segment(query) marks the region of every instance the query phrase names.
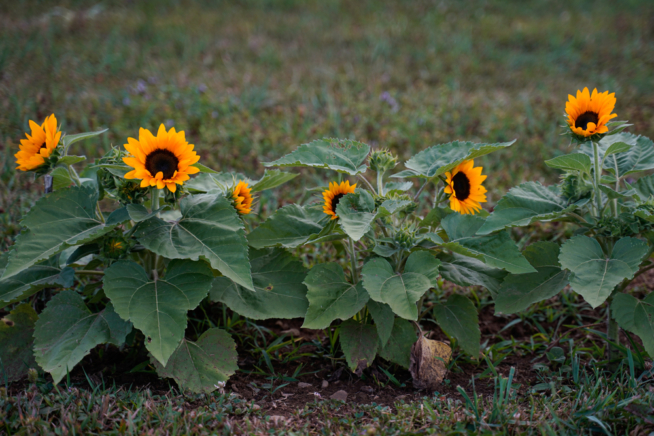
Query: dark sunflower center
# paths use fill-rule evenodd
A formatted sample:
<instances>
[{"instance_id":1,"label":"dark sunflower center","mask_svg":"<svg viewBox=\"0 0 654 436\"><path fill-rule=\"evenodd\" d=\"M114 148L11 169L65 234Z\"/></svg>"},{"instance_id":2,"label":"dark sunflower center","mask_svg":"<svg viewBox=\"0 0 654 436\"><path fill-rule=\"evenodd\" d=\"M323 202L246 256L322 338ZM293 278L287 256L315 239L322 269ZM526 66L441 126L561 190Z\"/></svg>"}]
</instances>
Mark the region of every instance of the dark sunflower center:
<instances>
[{"instance_id":1,"label":"dark sunflower center","mask_svg":"<svg viewBox=\"0 0 654 436\"><path fill-rule=\"evenodd\" d=\"M588 111L578 117L575 122L575 127L580 128L587 131L587 126L589 123L593 123L597 125L599 118L598 114L594 112Z\"/></svg>"},{"instance_id":2,"label":"dark sunflower center","mask_svg":"<svg viewBox=\"0 0 654 436\"><path fill-rule=\"evenodd\" d=\"M469 197L470 193L470 182L466 174L462 172L458 172L452 179L452 185L456 195L456 199L463 201Z\"/></svg>"},{"instance_id":3,"label":"dark sunflower center","mask_svg":"<svg viewBox=\"0 0 654 436\"><path fill-rule=\"evenodd\" d=\"M157 172L162 172L164 180L172 178L178 167L179 162L176 156L170 150L158 149L150 153L146 158L145 166L152 176L156 176Z\"/></svg>"},{"instance_id":4,"label":"dark sunflower center","mask_svg":"<svg viewBox=\"0 0 654 436\"><path fill-rule=\"evenodd\" d=\"M335 196L332 201L332 209L335 213L336 212L336 208L340 201L344 196L346 194L341 194L343 193L335 195Z\"/></svg>"}]
</instances>

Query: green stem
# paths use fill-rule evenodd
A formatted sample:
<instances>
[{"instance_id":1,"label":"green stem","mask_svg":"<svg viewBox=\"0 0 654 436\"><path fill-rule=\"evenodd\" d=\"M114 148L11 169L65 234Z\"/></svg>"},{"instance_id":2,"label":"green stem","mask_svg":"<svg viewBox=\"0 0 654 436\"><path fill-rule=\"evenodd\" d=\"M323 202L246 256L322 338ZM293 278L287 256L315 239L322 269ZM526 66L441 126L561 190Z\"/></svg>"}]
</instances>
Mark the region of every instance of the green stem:
<instances>
[{"instance_id":1,"label":"green stem","mask_svg":"<svg viewBox=\"0 0 654 436\"><path fill-rule=\"evenodd\" d=\"M371 184L365 176L362 175L364 174L359 174L358 176L360 180L362 180L367 186L369 190L375 194L377 193L373 186Z\"/></svg>"},{"instance_id":2,"label":"green stem","mask_svg":"<svg viewBox=\"0 0 654 436\"><path fill-rule=\"evenodd\" d=\"M429 180L426 180L415 195L413 199L414 203L415 202L417 201L419 196L422 192L426 186L429 182Z\"/></svg>"},{"instance_id":3,"label":"green stem","mask_svg":"<svg viewBox=\"0 0 654 436\"><path fill-rule=\"evenodd\" d=\"M89 270L79 270L75 271L76 276L77 275L101 275L101 276L105 275L105 272L101 271Z\"/></svg>"},{"instance_id":4,"label":"green stem","mask_svg":"<svg viewBox=\"0 0 654 436\"><path fill-rule=\"evenodd\" d=\"M77 186L81 186L81 181L76 171L72 165L67 165L68 173L69 173L69 177L74 181Z\"/></svg>"},{"instance_id":5,"label":"green stem","mask_svg":"<svg viewBox=\"0 0 654 436\"><path fill-rule=\"evenodd\" d=\"M617 159L614 153L613 157L614 161L615 176L616 178L615 191L618 192L620 188L620 179L618 169ZM617 218L619 214L618 199L619 198L615 198L613 201L614 206L614 216Z\"/></svg>"},{"instance_id":6,"label":"green stem","mask_svg":"<svg viewBox=\"0 0 654 436\"><path fill-rule=\"evenodd\" d=\"M357 268L357 262L356 253L354 245L352 238L348 238L349 242L349 251L351 267L351 273L352 283L355 284L359 283Z\"/></svg>"},{"instance_id":7,"label":"green stem","mask_svg":"<svg viewBox=\"0 0 654 436\"><path fill-rule=\"evenodd\" d=\"M383 177L384 172L383 171L379 171L378 173L377 171L377 186L378 192L380 196L384 196L384 192Z\"/></svg>"},{"instance_id":8,"label":"green stem","mask_svg":"<svg viewBox=\"0 0 654 436\"><path fill-rule=\"evenodd\" d=\"M601 179L601 173L602 171L600 167L599 157L599 153L598 144L593 141L592 143L593 147L594 157L594 179L595 201L597 210L598 218L601 218L602 208L601 192L599 188Z\"/></svg>"},{"instance_id":9,"label":"green stem","mask_svg":"<svg viewBox=\"0 0 654 436\"><path fill-rule=\"evenodd\" d=\"M151 212L153 212L159 209L159 189L155 187L154 187L152 188L151 189Z\"/></svg>"}]
</instances>

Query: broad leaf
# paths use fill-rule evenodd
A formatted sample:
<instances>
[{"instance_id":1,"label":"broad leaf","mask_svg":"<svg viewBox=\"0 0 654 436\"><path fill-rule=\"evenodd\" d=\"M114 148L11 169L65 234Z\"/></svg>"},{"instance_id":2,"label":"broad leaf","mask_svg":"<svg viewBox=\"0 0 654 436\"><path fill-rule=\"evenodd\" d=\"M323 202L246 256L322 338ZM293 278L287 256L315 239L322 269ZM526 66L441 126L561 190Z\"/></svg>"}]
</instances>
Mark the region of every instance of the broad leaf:
<instances>
[{"instance_id":1,"label":"broad leaf","mask_svg":"<svg viewBox=\"0 0 654 436\"><path fill-rule=\"evenodd\" d=\"M304 282L308 289L307 297L309 301L309 305L302 328L319 329L327 328L335 319L347 320L353 316L364 307L369 297L361 282L355 285L348 282L341 266L336 263L327 263L314 266L309 272Z\"/></svg>"},{"instance_id":2,"label":"broad leaf","mask_svg":"<svg viewBox=\"0 0 654 436\"><path fill-rule=\"evenodd\" d=\"M580 294L593 308L603 303L610 295L615 287L625 279L631 279L638 270L639 265L648 251L648 247L646 243L638 239L627 237L620 239L614 246L610 256L605 255L599 243L594 239L580 234L568 240L562 245L559 260L562 267L570 270L573 274L570 281L573 290Z\"/></svg>"},{"instance_id":3,"label":"broad leaf","mask_svg":"<svg viewBox=\"0 0 654 436\"><path fill-rule=\"evenodd\" d=\"M641 200L646 201L654 196L654 175L648 175L640 178L632 185L635 190L641 199Z\"/></svg>"},{"instance_id":4,"label":"broad leaf","mask_svg":"<svg viewBox=\"0 0 654 436\"><path fill-rule=\"evenodd\" d=\"M416 176L427 178L431 178L440 175L452 170L461 163L467 160L483 156L494 151L507 147L513 144L516 140L508 142L491 144L481 144L469 142L457 141L433 146L417 154L407 161L405 165ZM396 174L391 177L406 177L407 175Z\"/></svg>"},{"instance_id":5,"label":"broad leaf","mask_svg":"<svg viewBox=\"0 0 654 436\"><path fill-rule=\"evenodd\" d=\"M407 369L409 369L411 349L417 339L414 327L409 321L401 318L395 318L393 329L387 344L379 350L379 356L389 361L397 364Z\"/></svg>"},{"instance_id":6,"label":"broad leaf","mask_svg":"<svg viewBox=\"0 0 654 436\"><path fill-rule=\"evenodd\" d=\"M508 227L525 226L537 221L550 220L576 208L576 204L569 205L566 199L561 196L561 192L559 186L552 186L546 187L537 182L526 182L512 189L499 201L490 215L477 233L481 235L485 235Z\"/></svg>"},{"instance_id":7,"label":"broad leaf","mask_svg":"<svg viewBox=\"0 0 654 436\"><path fill-rule=\"evenodd\" d=\"M17 274L26 269L59 253L70 246L79 245L93 240L112 230L120 221L110 216L105 224L96 217L97 191L89 187L73 187L68 189L57 191L38 200L25 217L21 223L29 229L18 236L14 249L10 255L9 261L1 279L6 279Z\"/></svg>"},{"instance_id":8,"label":"broad leaf","mask_svg":"<svg viewBox=\"0 0 654 436\"><path fill-rule=\"evenodd\" d=\"M396 193L403 192L407 191L413 187L413 182L389 182L384 185L384 193L387 195L396 192Z\"/></svg>"},{"instance_id":9,"label":"broad leaf","mask_svg":"<svg viewBox=\"0 0 654 436\"><path fill-rule=\"evenodd\" d=\"M169 264L164 278L151 279L140 265L130 261L118 261L106 270L104 278L104 292L111 301L120 317L133 323L146 337L145 345L152 355L164 366L183 338L187 323L187 312L195 308L207 294L213 280L212 270L206 263L201 261L173 260Z\"/></svg>"},{"instance_id":10,"label":"broad leaf","mask_svg":"<svg viewBox=\"0 0 654 436\"><path fill-rule=\"evenodd\" d=\"M613 301L611 305L611 315L618 323L622 328L637 335L642 341L644 348L650 357L654 356L654 293L648 294L643 300L639 300L629 294L619 293L613 297Z\"/></svg>"},{"instance_id":11,"label":"broad leaf","mask_svg":"<svg viewBox=\"0 0 654 436\"><path fill-rule=\"evenodd\" d=\"M386 304L377 302L371 299L367 303L367 307L375 323L377 333L381 342L381 347L385 346L389 339L393 328L395 315L390 307Z\"/></svg>"},{"instance_id":12,"label":"broad leaf","mask_svg":"<svg viewBox=\"0 0 654 436\"><path fill-rule=\"evenodd\" d=\"M69 135L67 134L63 137L63 141L64 149L67 151L70 146L71 145L82 140L97 136L106 132L110 129L107 128L102 130L93 132L87 132L76 134Z\"/></svg>"},{"instance_id":13,"label":"broad leaf","mask_svg":"<svg viewBox=\"0 0 654 436\"><path fill-rule=\"evenodd\" d=\"M69 156L64 156L59 159L57 163L61 165L66 165L66 166L75 164L83 161L86 160L86 156L77 156L67 155Z\"/></svg>"},{"instance_id":14,"label":"broad leaf","mask_svg":"<svg viewBox=\"0 0 654 436\"><path fill-rule=\"evenodd\" d=\"M70 187L73 183L67 170L67 169L60 167L54 169L51 173L53 180L53 191L58 191Z\"/></svg>"},{"instance_id":15,"label":"broad leaf","mask_svg":"<svg viewBox=\"0 0 654 436\"><path fill-rule=\"evenodd\" d=\"M278 210L263 223L247 235L249 245L255 248L260 248L278 246L289 248L294 248L306 242L310 237L318 234L322 231L324 226L317 221L315 215L305 208L295 204L291 204Z\"/></svg>"},{"instance_id":16,"label":"broad leaf","mask_svg":"<svg viewBox=\"0 0 654 436\"><path fill-rule=\"evenodd\" d=\"M218 172L217 175L207 173L199 173L190 180L185 182L184 186L189 192L194 193L225 194L228 188L233 185L233 180L229 180L229 184L225 184L218 180Z\"/></svg>"},{"instance_id":17,"label":"broad leaf","mask_svg":"<svg viewBox=\"0 0 654 436\"><path fill-rule=\"evenodd\" d=\"M248 258L248 249L242 222L232 204L224 196L208 194L201 194L184 197L180 202L181 218L173 223L154 217L141 223L135 235L141 244L155 253L170 259L206 259L212 267L245 288L253 290L252 280Z\"/></svg>"},{"instance_id":18,"label":"broad leaf","mask_svg":"<svg viewBox=\"0 0 654 436\"><path fill-rule=\"evenodd\" d=\"M435 227L439 226L442 221L442 219L451 214L454 213L451 209L439 207L437 206L430 211L420 223L421 227Z\"/></svg>"},{"instance_id":19,"label":"broad leaf","mask_svg":"<svg viewBox=\"0 0 654 436\"><path fill-rule=\"evenodd\" d=\"M618 139L609 147L609 151L616 143L621 142L630 146L629 150L613 156L605 158L604 163L604 167L615 175L615 166L617 161L618 176L623 177L629 174L654 169L654 144L648 137L634 135L629 133L621 133L610 137L613 140Z\"/></svg>"},{"instance_id":20,"label":"broad leaf","mask_svg":"<svg viewBox=\"0 0 654 436\"><path fill-rule=\"evenodd\" d=\"M591 167L591 160L588 155L581 153L570 154L561 156L545 161L545 164L550 167L567 171L580 171L584 173L590 173Z\"/></svg>"},{"instance_id":21,"label":"broad leaf","mask_svg":"<svg viewBox=\"0 0 654 436\"><path fill-rule=\"evenodd\" d=\"M258 181L251 186L252 193L258 192L274 188L283 184L293 179L299 175L296 173L289 173L278 170L265 170L263 177Z\"/></svg>"},{"instance_id":22,"label":"broad leaf","mask_svg":"<svg viewBox=\"0 0 654 436\"><path fill-rule=\"evenodd\" d=\"M109 303L105 309L98 313L92 313L87 307L82 297L74 291L65 291L58 294L49 302L36 323L34 335L35 340L34 349L36 360L43 370L51 374L55 384L62 380L94 347L100 344L108 343L120 346L125 340L126 336L131 330L131 325L120 318Z\"/></svg>"},{"instance_id":23,"label":"broad leaf","mask_svg":"<svg viewBox=\"0 0 654 436\"><path fill-rule=\"evenodd\" d=\"M379 344L379 339L374 325L370 324L363 324L350 318L340 326L340 343L349 367L353 371L360 371L370 366L375 358Z\"/></svg>"},{"instance_id":24,"label":"broad leaf","mask_svg":"<svg viewBox=\"0 0 654 436\"><path fill-rule=\"evenodd\" d=\"M559 247L557 243L541 241L528 246L523 253L537 272L517 275L508 275L504 280L495 297L496 311L508 314L520 312L526 310L531 304L551 298L557 294L567 286L570 273L566 270L562 270L559 261Z\"/></svg>"},{"instance_id":25,"label":"broad leaf","mask_svg":"<svg viewBox=\"0 0 654 436\"><path fill-rule=\"evenodd\" d=\"M375 206L372 196L365 190L358 191L360 192L348 194L341 198L336 208L336 212L340 225L348 236L355 241L360 240L371 228L371 224L375 217L375 213L373 213Z\"/></svg>"},{"instance_id":26,"label":"broad leaf","mask_svg":"<svg viewBox=\"0 0 654 436\"><path fill-rule=\"evenodd\" d=\"M285 318L299 318L304 316L308 308L307 289L303 282L308 273L301 261L283 249L276 248L272 249L254 250L250 252L250 258L255 292L245 289L224 276L214 279L210 295L211 300L224 303L237 313L252 319Z\"/></svg>"},{"instance_id":27,"label":"broad leaf","mask_svg":"<svg viewBox=\"0 0 654 436\"><path fill-rule=\"evenodd\" d=\"M434 307L434 316L439 326L449 335L457 339L462 349L476 359L479 355L481 335L477 311L476 307L469 299L464 296L456 294L452 294L444 304L436 304Z\"/></svg>"},{"instance_id":28,"label":"broad leaf","mask_svg":"<svg viewBox=\"0 0 654 436\"><path fill-rule=\"evenodd\" d=\"M143 205L139 204L129 204L125 207L130 219L137 223L140 222L145 221L155 216L159 213L170 208L171 206L165 205L154 211L148 211Z\"/></svg>"},{"instance_id":29,"label":"broad leaf","mask_svg":"<svg viewBox=\"0 0 654 436\"><path fill-rule=\"evenodd\" d=\"M364 286L373 300L388 304L397 315L410 320L417 320L417 310L416 303L426 291L437 284L440 261L428 252L419 251L411 254L407 260L403 274L395 273L387 260L381 258L373 259L364 265L362 273Z\"/></svg>"},{"instance_id":30,"label":"broad leaf","mask_svg":"<svg viewBox=\"0 0 654 436\"><path fill-rule=\"evenodd\" d=\"M443 261L439 270L443 278L456 284L462 286L482 286L489 290L495 299L502 282L508 273L504 270L491 267L477 259L453 253L454 254L442 254L438 257Z\"/></svg>"},{"instance_id":31,"label":"broad leaf","mask_svg":"<svg viewBox=\"0 0 654 436\"><path fill-rule=\"evenodd\" d=\"M0 319L0 380L10 382L18 380L27 374L27 370L31 368L36 368L36 364L33 351L33 340L34 327L37 320L38 316L32 307L29 303L25 303L16 307L7 315Z\"/></svg>"},{"instance_id":32,"label":"broad leaf","mask_svg":"<svg viewBox=\"0 0 654 436\"><path fill-rule=\"evenodd\" d=\"M520 252L507 231L502 231L488 235L478 236L478 232L485 222L483 218L472 215L462 215L457 213L449 215L442 220L441 225L450 240L442 246L454 252L479 259L490 266L504 269L509 272L516 274L534 272L535 270Z\"/></svg>"},{"instance_id":33,"label":"broad leaf","mask_svg":"<svg viewBox=\"0 0 654 436\"><path fill-rule=\"evenodd\" d=\"M312 141L311 143L301 145L293 152L273 162L263 163L267 167L275 166L284 167L307 167L324 168L354 175L365 172L367 168L364 162L371 148L368 145L360 142L343 139L333 139L327 138L325 139Z\"/></svg>"},{"instance_id":34,"label":"broad leaf","mask_svg":"<svg viewBox=\"0 0 654 436\"><path fill-rule=\"evenodd\" d=\"M394 200L386 200L380 205L377 213L377 217L386 217L403 210L414 204L411 200L398 200L392 199Z\"/></svg>"},{"instance_id":35,"label":"broad leaf","mask_svg":"<svg viewBox=\"0 0 654 436\"><path fill-rule=\"evenodd\" d=\"M181 388L198 393L203 392L208 393L218 388L218 383L227 381L229 377L235 373L238 368L237 359L236 345L230 334L221 329L213 328L205 331L195 343L184 338L164 367L156 358L151 360L160 376L173 378Z\"/></svg>"},{"instance_id":36,"label":"broad leaf","mask_svg":"<svg viewBox=\"0 0 654 436\"><path fill-rule=\"evenodd\" d=\"M73 285L74 277L74 269L67 267L61 269L58 265L58 257L55 256L50 260L31 267L7 279L0 279L0 307L23 300L44 288L51 287L69 287ZM9 254L7 251L0 256L0 276L6 265Z\"/></svg>"}]
</instances>

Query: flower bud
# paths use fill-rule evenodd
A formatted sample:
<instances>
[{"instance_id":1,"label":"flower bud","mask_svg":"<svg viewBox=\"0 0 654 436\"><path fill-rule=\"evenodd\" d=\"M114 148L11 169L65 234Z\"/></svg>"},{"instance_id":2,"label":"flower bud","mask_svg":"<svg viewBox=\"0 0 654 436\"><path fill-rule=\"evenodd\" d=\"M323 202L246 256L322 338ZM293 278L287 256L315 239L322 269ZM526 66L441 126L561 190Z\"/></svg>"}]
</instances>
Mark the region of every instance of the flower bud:
<instances>
[{"instance_id":1,"label":"flower bud","mask_svg":"<svg viewBox=\"0 0 654 436\"><path fill-rule=\"evenodd\" d=\"M377 172L384 172L389 170L393 168L397 165L398 161L397 157L392 154L391 152L386 149L382 149L380 150L376 150L372 152L369 158L369 163L371 169Z\"/></svg>"},{"instance_id":2,"label":"flower bud","mask_svg":"<svg viewBox=\"0 0 654 436\"><path fill-rule=\"evenodd\" d=\"M37 382L38 378L38 374L37 370L33 368L29 368L27 373L28 377L28 381L32 384L34 384Z\"/></svg>"}]
</instances>

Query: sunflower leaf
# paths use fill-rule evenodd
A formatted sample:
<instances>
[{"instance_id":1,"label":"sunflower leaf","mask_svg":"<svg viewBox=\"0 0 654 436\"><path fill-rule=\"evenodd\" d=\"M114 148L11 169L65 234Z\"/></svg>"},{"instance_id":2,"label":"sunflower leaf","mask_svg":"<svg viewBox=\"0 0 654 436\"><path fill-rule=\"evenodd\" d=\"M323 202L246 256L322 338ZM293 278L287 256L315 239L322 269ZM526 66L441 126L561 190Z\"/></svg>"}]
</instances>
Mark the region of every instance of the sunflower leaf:
<instances>
[{"instance_id":1,"label":"sunflower leaf","mask_svg":"<svg viewBox=\"0 0 654 436\"><path fill-rule=\"evenodd\" d=\"M168 265L165 277L161 279L151 279L141 266L131 261L118 261L106 270L104 278L104 291L113 304L116 312L122 319L131 321L146 337L145 345L149 352L164 366L183 338L187 323L187 312L195 308L209 292L214 275L206 262L185 260L172 260Z\"/></svg>"},{"instance_id":2,"label":"sunflower leaf","mask_svg":"<svg viewBox=\"0 0 654 436\"><path fill-rule=\"evenodd\" d=\"M63 137L64 155L66 155L69 147L73 144L79 141L96 136L100 135L110 130L107 128L102 130L93 132L87 132L76 134L69 135L67 134Z\"/></svg>"},{"instance_id":3,"label":"sunflower leaf","mask_svg":"<svg viewBox=\"0 0 654 436\"><path fill-rule=\"evenodd\" d=\"M390 176L396 178L415 176L429 179L443 174L451 170L464 161L483 156L492 152L512 145L515 140L509 142L489 144L458 141L433 146L417 154L407 161L405 165L413 174L407 172L403 172Z\"/></svg>"},{"instance_id":4,"label":"sunflower leaf","mask_svg":"<svg viewBox=\"0 0 654 436\"><path fill-rule=\"evenodd\" d=\"M335 213L338 217L339 223L345 233L355 241L359 241L371 228L371 224L375 217L374 209L375 205L374 200L370 194L364 190L358 192L347 194L341 198L337 205Z\"/></svg>"},{"instance_id":5,"label":"sunflower leaf","mask_svg":"<svg viewBox=\"0 0 654 436\"><path fill-rule=\"evenodd\" d=\"M230 335L223 329L213 328L206 331L194 342L183 339L164 367L156 358L151 359L159 376L172 378L184 389L188 389L193 392L199 393L203 392L208 393L217 389L218 382L224 382L238 370L236 344Z\"/></svg>"},{"instance_id":6,"label":"sunflower leaf","mask_svg":"<svg viewBox=\"0 0 654 436\"><path fill-rule=\"evenodd\" d=\"M302 328L319 329L327 328L335 319L345 320L350 318L363 308L370 297L364 288L362 282L352 284L348 282L341 266L336 263L327 263L314 266L309 272L304 282L308 289L307 296L309 303Z\"/></svg>"},{"instance_id":7,"label":"sunflower leaf","mask_svg":"<svg viewBox=\"0 0 654 436\"><path fill-rule=\"evenodd\" d=\"M310 237L320 234L324 227L317 218L317 214L313 213L310 209L295 204L291 204L283 207L278 210L263 223L248 234L247 238L250 246L257 249L261 248L277 246L292 248L296 247L306 242Z\"/></svg>"},{"instance_id":8,"label":"sunflower leaf","mask_svg":"<svg viewBox=\"0 0 654 436\"><path fill-rule=\"evenodd\" d=\"M251 190L252 193L258 192L271 189L281 185L293 179L299 175L296 173L289 173L278 170L265 170L263 177L252 185Z\"/></svg>"},{"instance_id":9,"label":"sunflower leaf","mask_svg":"<svg viewBox=\"0 0 654 436\"><path fill-rule=\"evenodd\" d=\"M110 303L100 313L92 313L88 308L79 294L73 291L63 291L50 300L36 323L34 335L34 352L37 362L44 370L52 375L55 384L59 383L65 375L69 372L96 346L103 343L109 343L119 346L124 342L127 335L131 330L131 324L122 320L116 313Z\"/></svg>"},{"instance_id":10,"label":"sunflower leaf","mask_svg":"<svg viewBox=\"0 0 654 436\"><path fill-rule=\"evenodd\" d=\"M230 201L223 196L211 194L201 194L184 197L180 202L181 219L170 223L155 216L142 222L135 235L142 245L155 253L170 259L206 259L211 265L225 276L247 289L254 290L248 257L248 248L242 223Z\"/></svg>"},{"instance_id":11,"label":"sunflower leaf","mask_svg":"<svg viewBox=\"0 0 654 436\"><path fill-rule=\"evenodd\" d=\"M196 163L192 165L200 170L200 173L216 174L220 174L219 172L214 170L199 163Z\"/></svg>"},{"instance_id":12,"label":"sunflower leaf","mask_svg":"<svg viewBox=\"0 0 654 436\"><path fill-rule=\"evenodd\" d=\"M512 189L503 197L499 201L492 212L477 232L478 235L487 235L495 231L504 229L508 227L525 226L534 222L554 219L576 208L588 200L584 199L570 205L562 196L559 186L550 186L546 187L537 182L526 182Z\"/></svg>"},{"instance_id":13,"label":"sunflower leaf","mask_svg":"<svg viewBox=\"0 0 654 436\"><path fill-rule=\"evenodd\" d=\"M303 282L308 272L301 261L285 250L280 248L256 250L250 251L250 258L255 292L246 289L225 277L219 277L213 280L210 296L212 301L225 303L229 308L238 313L249 318L258 319L281 318L286 319L303 317L308 309L307 289Z\"/></svg>"},{"instance_id":14,"label":"sunflower leaf","mask_svg":"<svg viewBox=\"0 0 654 436\"><path fill-rule=\"evenodd\" d=\"M520 252L507 231L501 231L488 235L478 236L478 232L485 222L483 218L477 216L454 213L449 215L442 220L441 224L449 240L442 246L454 252L479 259L491 267L502 268L509 272L516 274L535 272L535 270Z\"/></svg>"},{"instance_id":15,"label":"sunflower leaf","mask_svg":"<svg viewBox=\"0 0 654 436\"><path fill-rule=\"evenodd\" d=\"M603 162L604 169L615 175L616 165L617 167L617 176L622 177L630 174L654 169L654 144L651 139L644 136L635 135L630 133L622 132L602 138L598 144L600 158ZM594 153L592 144L585 143L580 146L580 151L592 158ZM620 154L607 155L609 150L624 150L626 145L630 148L627 151L615 152Z\"/></svg>"},{"instance_id":16,"label":"sunflower leaf","mask_svg":"<svg viewBox=\"0 0 654 436\"><path fill-rule=\"evenodd\" d=\"M18 380L27 374L27 370L36 367L36 363L34 358L33 345L34 340L33 336L35 324L38 318L37 314L29 303L24 303L11 310L9 314L0 319L0 368L2 368L2 378L9 382Z\"/></svg>"},{"instance_id":17,"label":"sunflower leaf","mask_svg":"<svg viewBox=\"0 0 654 436\"><path fill-rule=\"evenodd\" d=\"M275 166L284 167L309 167L329 169L348 174L355 175L365 172L367 168L364 162L370 151L370 146L360 142L344 139L338 139L324 138L326 139L312 141L311 143L301 145L294 151L275 161L264 163L264 166L269 167Z\"/></svg>"},{"instance_id":18,"label":"sunflower leaf","mask_svg":"<svg viewBox=\"0 0 654 436\"><path fill-rule=\"evenodd\" d=\"M613 297L613 301L611 305L611 315L618 323L622 328L637 335L642 341L644 348L651 358L654 356L654 293L650 293L643 300L639 300L629 294L619 293Z\"/></svg>"},{"instance_id":19,"label":"sunflower leaf","mask_svg":"<svg viewBox=\"0 0 654 436\"><path fill-rule=\"evenodd\" d=\"M83 186L56 191L38 200L21 222L28 230L20 234L16 240L15 249L11 252L8 263L1 278L6 279L13 276L30 267L59 253L69 247L89 242L109 232L122 222L117 215L111 216L105 224L96 217L96 209L98 194L97 190L91 187Z\"/></svg>"},{"instance_id":20,"label":"sunflower leaf","mask_svg":"<svg viewBox=\"0 0 654 436\"><path fill-rule=\"evenodd\" d=\"M388 304L376 302L372 299L367 302L367 307L375 323L376 328L382 347L386 345L391 335L394 323L395 314Z\"/></svg>"},{"instance_id":21,"label":"sunflower leaf","mask_svg":"<svg viewBox=\"0 0 654 436\"><path fill-rule=\"evenodd\" d=\"M361 323L352 319L349 319L340 325L340 332L339 336L342 349L349 367L352 371L361 370L370 366L374 360L380 342L374 325Z\"/></svg>"},{"instance_id":22,"label":"sunflower leaf","mask_svg":"<svg viewBox=\"0 0 654 436\"><path fill-rule=\"evenodd\" d=\"M591 161L588 155L581 153L573 153L571 154L561 156L545 161L545 164L552 168L568 171L580 171L586 173L590 173L591 167Z\"/></svg>"},{"instance_id":23,"label":"sunflower leaf","mask_svg":"<svg viewBox=\"0 0 654 436\"><path fill-rule=\"evenodd\" d=\"M648 253L648 247L646 243L638 239L629 237L622 238L616 242L609 256L604 253L598 241L587 236L579 235L568 240L562 245L559 257L560 265L572 272L570 283L573 290L578 293L594 308L603 303L611 294L615 287L625 279L633 278L643 258Z\"/></svg>"},{"instance_id":24,"label":"sunflower leaf","mask_svg":"<svg viewBox=\"0 0 654 436\"><path fill-rule=\"evenodd\" d=\"M474 304L466 296L455 294L450 295L445 303L439 303L434 306L434 316L439 326L449 335L457 339L462 349L471 356L477 358L479 354L481 335L477 310Z\"/></svg>"},{"instance_id":25,"label":"sunflower leaf","mask_svg":"<svg viewBox=\"0 0 654 436\"><path fill-rule=\"evenodd\" d=\"M438 257L442 262L439 270L443 278L456 284L462 286L482 286L489 290L494 299L495 298L504 278L509 274L502 269L490 267L478 259L461 255L456 253L450 254L442 254Z\"/></svg>"},{"instance_id":26,"label":"sunflower leaf","mask_svg":"<svg viewBox=\"0 0 654 436\"><path fill-rule=\"evenodd\" d=\"M389 361L397 364L407 369L409 369L411 349L417 339L414 327L409 321L401 318L395 318L392 331L389 339L385 346L379 348L379 356Z\"/></svg>"}]
</instances>

